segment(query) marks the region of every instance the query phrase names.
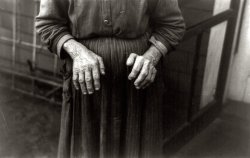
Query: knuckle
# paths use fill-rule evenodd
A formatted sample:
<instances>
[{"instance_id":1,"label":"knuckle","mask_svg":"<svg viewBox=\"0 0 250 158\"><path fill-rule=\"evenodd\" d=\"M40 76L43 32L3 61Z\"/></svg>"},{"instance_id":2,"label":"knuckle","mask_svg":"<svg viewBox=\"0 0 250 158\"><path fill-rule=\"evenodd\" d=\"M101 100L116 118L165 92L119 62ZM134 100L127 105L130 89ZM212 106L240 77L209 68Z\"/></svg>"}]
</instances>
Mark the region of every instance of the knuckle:
<instances>
[{"instance_id":1,"label":"knuckle","mask_svg":"<svg viewBox=\"0 0 250 158\"><path fill-rule=\"evenodd\" d=\"M92 80L92 78L91 77L87 77L85 78L86 82L91 82Z\"/></svg>"},{"instance_id":2,"label":"knuckle","mask_svg":"<svg viewBox=\"0 0 250 158\"><path fill-rule=\"evenodd\" d=\"M134 53L131 53L131 56L138 56Z\"/></svg>"},{"instance_id":3,"label":"knuckle","mask_svg":"<svg viewBox=\"0 0 250 158\"><path fill-rule=\"evenodd\" d=\"M150 63L150 60L146 59L144 59L144 63L147 65L151 64Z\"/></svg>"},{"instance_id":4,"label":"knuckle","mask_svg":"<svg viewBox=\"0 0 250 158\"><path fill-rule=\"evenodd\" d=\"M78 73L80 70L80 68L78 67L74 67L73 71L74 73Z\"/></svg>"},{"instance_id":5,"label":"knuckle","mask_svg":"<svg viewBox=\"0 0 250 158\"><path fill-rule=\"evenodd\" d=\"M85 93L86 93L86 89L82 87L81 88L82 92Z\"/></svg>"},{"instance_id":6,"label":"knuckle","mask_svg":"<svg viewBox=\"0 0 250 158\"><path fill-rule=\"evenodd\" d=\"M82 84L84 83L84 80L83 79L79 79L79 83Z\"/></svg>"},{"instance_id":7,"label":"knuckle","mask_svg":"<svg viewBox=\"0 0 250 158\"><path fill-rule=\"evenodd\" d=\"M156 72L154 70L150 69L150 72L152 75Z\"/></svg>"},{"instance_id":8,"label":"knuckle","mask_svg":"<svg viewBox=\"0 0 250 158\"><path fill-rule=\"evenodd\" d=\"M139 69L135 69L134 68L133 73L138 73L139 71Z\"/></svg>"},{"instance_id":9,"label":"knuckle","mask_svg":"<svg viewBox=\"0 0 250 158\"><path fill-rule=\"evenodd\" d=\"M94 76L93 74L93 78L97 80L100 79L99 75L95 74Z\"/></svg>"},{"instance_id":10,"label":"knuckle","mask_svg":"<svg viewBox=\"0 0 250 158\"><path fill-rule=\"evenodd\" d=\"M80 71L78 72L83 74L84 73L84 69L83 68L79 70Z\"/></svg>"},{"instance_id":11,"label":"knuckle","mask_svg":"<svg viewBox=\"0 0 250 158\"><path fill-rule=\"evenodd\" d=\"M87 93L87 91L86 90L82 90L82 92L85 96Z\"/></svg>"},{"instance_id":12,"label":"knuckle","mask_svg":"<svg viewBox=\"0 0 250 158\"><path fill-rule=\"evenodd\" d=\"M137 56L138 60L143 61L145 59L141 56Z\"/></svg>"},{"instance_id":13,"label":"knuckle","mask_svg":"<svg viewBox=\"0 0 250 158\"><path fill-rule=\"evenodd\" d=\"M143 72L142 75L144 77L146 77L148 75L147 72Z\"/></svg>"},{"instance_id":14,"label":"knuckle","mask_svg":"<svg viewBox=\"0 0 250 158\"><path fill-rule=\"evenodd\" d=\"M88 91L92 91L93 89L91 84L87 85L87 87Z\"/></svg>"},{"instance_id":15,"label":"knuckle","mask_svg":"<svg viewBox=\"0 0 250 158\"><path fill-rule=\"evenodd\" d=\"M84 64L82 67L82 71L88 70L89 69L89 65L88 64Z\"/></svg>"},{"instance_id":16,"label":"knuckle","mask_svg":"<svg viewBox=\"0 0 250 158\"><path fill-rule=\"evenodd\" d=\"M92 64L94 66L98 65L98 60L94 60Z\"/></svg>"},{"instance_id":17,"label":"knuckle","mask_svg":"<svg viewBox=\"0 0 250 158\"><path fill-rule=\"evenodd\" d=\"M87 89L91 89L92 88L92 84L87 82L86 85Z\"/></svg>"},{"instance_id":18,"label":"knuckle","mask_svg":"<svg viewBox=\"0 0 250 158\"><path fill-rule=\"evenodd\" d=\"M95 84L95 89L98 90L100 89L100 85L99 84Z\"/></svg>"},{"instance_id":19,"label":"knuckle","mask_svg":"<svg viewBox=\"0 0 250 158\"><path fill-rule=\"evenodd\" d=\"M103 61L103 58L99 56L98 55L98 59L102 61Z\"/></svg>"},{"instance_id":20,"label":"knuckle","mask_svg":"<svg viewBox=\"0 0 250 158\"><path fill-rule=\"evenodd\" d=\"M88 53L94 54L91 50L87 50Z\"/></svg>"}]
</instances>

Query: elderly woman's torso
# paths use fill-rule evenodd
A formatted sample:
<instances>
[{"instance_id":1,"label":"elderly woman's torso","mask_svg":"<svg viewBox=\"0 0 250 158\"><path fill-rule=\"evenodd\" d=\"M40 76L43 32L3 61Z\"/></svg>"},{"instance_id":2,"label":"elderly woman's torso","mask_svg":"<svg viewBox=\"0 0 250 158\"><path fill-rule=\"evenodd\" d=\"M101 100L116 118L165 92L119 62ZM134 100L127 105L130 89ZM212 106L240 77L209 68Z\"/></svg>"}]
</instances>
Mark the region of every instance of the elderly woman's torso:
<instances>
[{"instance_id":1,"label":"elderly woman's torso","mask_svg":"<svg viewBox=\"0 0 250 158\"><path fill-rule=\"evenodd\" d=\"M157 0L69 0L69 4L68 13L70 23L70 27L73 35L78 38L86 38L98 36L114 36L124 38L134 38L144 34L145 32L150 31L149 26L149 14L151 10L155 7Z\"/></svg>"}]
</instances>

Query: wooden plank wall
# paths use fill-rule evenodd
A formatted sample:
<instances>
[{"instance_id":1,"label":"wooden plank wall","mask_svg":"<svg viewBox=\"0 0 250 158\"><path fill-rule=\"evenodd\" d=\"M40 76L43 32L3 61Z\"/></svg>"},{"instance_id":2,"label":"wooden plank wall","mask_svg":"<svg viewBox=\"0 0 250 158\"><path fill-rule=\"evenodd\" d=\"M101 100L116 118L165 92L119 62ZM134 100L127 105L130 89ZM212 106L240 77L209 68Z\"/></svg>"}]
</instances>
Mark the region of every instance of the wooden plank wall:
<instances>
[{"instance_id":1,"label":"wooden plank wall","mask_svg":"<svg viewBox=\"0 0 250 158\"><path fill-rule=\"evenodd\" d=\"M0 64L6 67L11 67L12 42L6 42L5 40L1 40L2 38L7 39L5 38L12 39L12 33L13 25L12 20L14 17L13 12L14 4L14 0L1 0L0 3L0 47L1 52L0 53ZM17 0L17 29L16 33L17 35L16 39L23 42L27 42L32 44L33 41L34 17L37 13L35 13L35 0ZM16 47L16 70L20 71L29 72L29 67L27 63L28 60L32 61L32 47L28 47L21 44L17 44ZM49 71L53 70L54 56L46 50L41 49L37 49L36 66L39 68ZM37 44L40 45L39 38L37 36Z\"/></svg>"}]
</instances>

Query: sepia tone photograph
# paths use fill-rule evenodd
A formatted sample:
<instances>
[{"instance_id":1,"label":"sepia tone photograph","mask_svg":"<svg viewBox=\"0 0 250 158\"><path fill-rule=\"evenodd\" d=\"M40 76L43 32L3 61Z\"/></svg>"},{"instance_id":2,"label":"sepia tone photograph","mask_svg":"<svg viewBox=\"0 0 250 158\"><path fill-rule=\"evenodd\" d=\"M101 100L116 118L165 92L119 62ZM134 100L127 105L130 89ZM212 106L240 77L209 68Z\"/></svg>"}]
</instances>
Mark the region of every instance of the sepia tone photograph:
<instances>
[{"instance_id":1,"label":"sepia tone photograph","mask_svg":"<svg viewBox=\"0 0 250 158\"><path fill-rule=\"evenodd\" d=\"M0 0L0 158L250 158L250 0Z\"/></svg>"}]
</instances>

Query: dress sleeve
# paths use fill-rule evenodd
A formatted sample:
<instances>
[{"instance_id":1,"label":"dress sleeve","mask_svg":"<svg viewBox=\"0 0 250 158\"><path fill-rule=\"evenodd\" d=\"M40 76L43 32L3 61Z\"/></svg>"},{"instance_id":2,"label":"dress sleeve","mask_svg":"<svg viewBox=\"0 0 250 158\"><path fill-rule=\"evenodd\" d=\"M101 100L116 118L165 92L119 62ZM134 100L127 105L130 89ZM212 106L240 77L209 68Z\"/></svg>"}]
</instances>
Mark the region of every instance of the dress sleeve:
<instances>
[{"instance_id":1,"label":"dress sleeve","mask_svg":"<svg viewBox=\"0 0 250 158\"><path fill-rule=\"evenodd\" d=\"M60 58L63 58L62 49L63 44L68 40L73 38L74 37L70 34L69 27L68 8L69 4L68 0L41 0L40 3L40 11L37 17L36 18L35 24L37 31L37 32L41 37L41 41L46 45L47 45L50 51L57 54Z\"/></svg>"},{"instance_id":2,"label":"dress sleeve","mask_svg":"<svg viewBox=\"0 0 250 158\"><path fill-rule=\"evenodd\" d=\"M185 28L185 24L180 10L178 5L178 1L176 0L158 0L157 5L156 3L155 8L151 16L152 33L152 37L150 38L150 42L158 48L160 52L164 55L178 44L182 38L184 34Z\"/></svg>"}]
</instances>

